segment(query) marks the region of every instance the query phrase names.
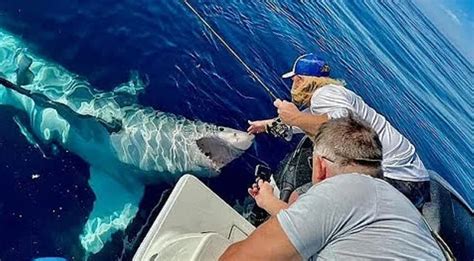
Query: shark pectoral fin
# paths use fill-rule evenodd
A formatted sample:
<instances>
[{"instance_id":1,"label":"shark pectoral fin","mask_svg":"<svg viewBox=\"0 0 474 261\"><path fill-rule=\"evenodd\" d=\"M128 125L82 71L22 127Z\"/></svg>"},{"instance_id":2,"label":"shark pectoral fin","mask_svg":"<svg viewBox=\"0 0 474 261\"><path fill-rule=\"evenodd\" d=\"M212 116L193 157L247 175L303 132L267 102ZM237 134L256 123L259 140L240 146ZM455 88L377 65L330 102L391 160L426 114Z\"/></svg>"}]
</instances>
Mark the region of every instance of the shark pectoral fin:
<instances>
[{"instance_id":1,"label":"shark pectoral fin","mask_svg":"<svg viewBox=\"0 0 474 261\"><path fill-rule=\"evenodd\" d=\"M92 211L84 227L83 232L80 238L81 243L86 252L95 254L101 250L106 242L110 239L113 233L120 230L125 230L138 211L139 204L144 192L144 185L139 182L119 180L112 175L105 171L97 169L91 167L90 172L90 178L89 183L96 197ZM127 175L127 173L120 173L120 175Z\"/></svg>"},{"instance_id":2,"label":"shark pectoral fin","mask_svg":"<svg viewBox=\"0 0 474 261\"><path fill-rule=\"evenodd\" d=\"M18 116L14 116L13 119L15 123L16 123L20 130L20 133L25 137L28 142L29 143L39 150L43 157L46 158L50 158L45 152L46 150L42 148L42 146L36 137L30 129L28 124L25 124L23 120Z\"/></svg>"}]
</instances>

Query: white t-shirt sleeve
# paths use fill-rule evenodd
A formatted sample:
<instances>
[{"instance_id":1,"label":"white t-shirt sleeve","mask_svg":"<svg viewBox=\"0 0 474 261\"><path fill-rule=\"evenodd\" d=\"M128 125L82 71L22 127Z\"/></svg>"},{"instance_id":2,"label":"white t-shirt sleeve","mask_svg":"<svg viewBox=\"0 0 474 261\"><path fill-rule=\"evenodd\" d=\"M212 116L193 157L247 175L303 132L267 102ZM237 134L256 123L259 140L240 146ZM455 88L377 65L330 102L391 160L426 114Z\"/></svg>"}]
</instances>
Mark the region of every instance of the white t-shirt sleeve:
<instances>
[{"instance_id":1,"label":"white t-shirt sleeve","mask_svg":"<svg viewBox=\"0 0 474 261\"><path fill-rule=\"evenodd\" d=\"M310 109L313 114L327 114L330 119L341 118L349 115L349 111L354 111L354 109L351 100L353 99L348 92L342 87L334 85L328 85L322 87L314 92L311 100L311 104Z\"/></svg>"}]
</instances>

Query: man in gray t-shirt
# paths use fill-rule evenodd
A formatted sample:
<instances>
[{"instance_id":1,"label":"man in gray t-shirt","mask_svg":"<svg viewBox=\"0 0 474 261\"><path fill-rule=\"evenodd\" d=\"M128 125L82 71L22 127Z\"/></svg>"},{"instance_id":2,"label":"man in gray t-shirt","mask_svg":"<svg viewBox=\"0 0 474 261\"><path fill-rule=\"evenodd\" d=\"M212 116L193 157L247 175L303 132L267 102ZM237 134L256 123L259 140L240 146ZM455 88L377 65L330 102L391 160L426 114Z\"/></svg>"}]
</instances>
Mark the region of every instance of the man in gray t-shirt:
<instances>
[{"instance_id":1,"label":"man in gray t-shirt","mask_svg":"<svg viewBox=\"0 0 474 261\"><path fill-rule=\"evenodd\" d=\"M431 260L443 258L438 246L432 237L420 214L407 198L382 179L375 178L365 175L354 173L334 176L314 186L297 200L292 206L279 212L277 216L280 226L303 259L316 258L333 260L338 259L405 259Z\"/></svg>"},{"instance_id":2,"label":"man in gray t-shirt","mask_svg":"<svg viewBox=\"0 0 474 261\"><path fill-rule=\"evenodd\" d=\"M368 125L351 117L330 120L322 125L314 139L313 172L313 187L290 206L273 196L271 185L260 180L248 190L259 206L272 215L270 219L259 227L246 239L230 246L221 257L221 260L267 260L340 259L344 260L365 259L391 259L444 260L444 256L420 214L407 198L382 179L382 147L376 132Z\"/></svg>"}]
</instances>

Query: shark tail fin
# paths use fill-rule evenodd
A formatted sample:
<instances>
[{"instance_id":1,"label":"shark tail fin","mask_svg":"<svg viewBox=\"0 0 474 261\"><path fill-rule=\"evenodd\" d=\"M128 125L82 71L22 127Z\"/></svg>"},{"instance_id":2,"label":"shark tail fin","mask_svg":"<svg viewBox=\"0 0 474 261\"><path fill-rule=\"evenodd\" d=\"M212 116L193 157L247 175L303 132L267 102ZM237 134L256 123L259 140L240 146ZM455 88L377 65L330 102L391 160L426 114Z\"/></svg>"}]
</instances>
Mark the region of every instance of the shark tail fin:
<instances>
[{"instance_id":1,"label":"shark tail fin","mask_svg":"<svg viewBox=\"0 0 474 261\"><path fill-rule=\"evenodd\" d=\"M96 197L91 214L90 214L80 237L81 244L87 253L98 253L104 246L106 242L110 240L113 233L126 229L133 219L138 211L139 203L144 193L144 185L137 181L117 179L116 175L127 175L127 173L112 174L108 171L101 170L91 167L90 172L90 178L89 183Z\"/></svg>"},{"instance_id":2,"label":"shark tail fin","mask_svg":"<svg viewBox=\"0 0 474 261\"><path fill-rule=\"evenodd\" d=\"M19 128L22 135L26 138L27 142L31 144L34 148L38 149L42 156L47 159L51 158L46 152L46 151L42 146L39 141L39 140L33 133L33 132L24 121L17 115L13 117L14 122L16 123Z\"/></svg>"}]
</instances>

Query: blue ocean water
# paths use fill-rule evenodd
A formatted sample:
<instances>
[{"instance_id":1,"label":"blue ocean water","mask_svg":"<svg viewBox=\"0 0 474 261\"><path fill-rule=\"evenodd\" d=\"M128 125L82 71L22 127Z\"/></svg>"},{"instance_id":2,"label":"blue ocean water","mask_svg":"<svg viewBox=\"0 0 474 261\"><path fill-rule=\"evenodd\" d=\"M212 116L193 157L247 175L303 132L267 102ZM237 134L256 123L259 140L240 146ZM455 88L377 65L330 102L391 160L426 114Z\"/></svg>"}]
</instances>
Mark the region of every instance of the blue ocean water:
<instances>
[{"instance_id":1,"label":"blue ocean water","mask_svg":"<svg viewBox=\"0 0 474 261\"><path fill-rule=\"evenodd\" d=\"M289 69L294 58L305 52L316 52L330 62L334 76L345 80L350 88L361 96L413 142L426 166L442 175L457 189L470 205L474 206L474 177L472 163L472 62L463 57L413 4L407 1L385 2L344 1L315 3L310 1L266 1L254 2L232 1L191 1L196 7L279 97L289 99L289 83L282 80L279 75ZM135 70L148 77L149 85L146 94L140 97L140 103L155 109L238 129L247 129L246 120L275 117L271 98L248 74L244 69L180 1L125 0L121 1L33 1L19 0L0 2L0 28L16 35L28 46L29 50L85 78L96 88L108 90L128 80L130 71ZM89 166L79 157L60 149L58 156L47 160L21 136L9 110L2 108L0 112L4 120L0 129L0 171L2 178L0 185L0 257L6 260L27 260L35 256L53 255L80 258L84 255L78 237L95 198L88 185ZM219 177L207 181L210 187L230 203L245 196L247 185L251 182L253 166L261 161L274 167L295 144L260 136L249 152L225 168ZM118 233L93 260L111 260L129 256L138 230L146 221L166 185L147 188L138 216L126 234ZM40 175L40 179L32 179L31 175Z\"/></svg>"}]
</instances>

